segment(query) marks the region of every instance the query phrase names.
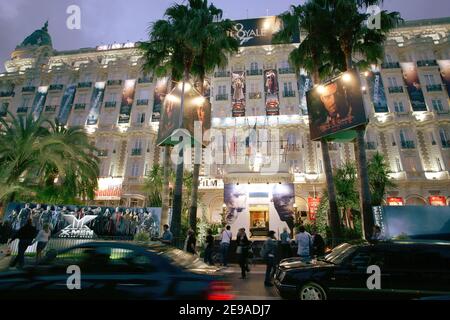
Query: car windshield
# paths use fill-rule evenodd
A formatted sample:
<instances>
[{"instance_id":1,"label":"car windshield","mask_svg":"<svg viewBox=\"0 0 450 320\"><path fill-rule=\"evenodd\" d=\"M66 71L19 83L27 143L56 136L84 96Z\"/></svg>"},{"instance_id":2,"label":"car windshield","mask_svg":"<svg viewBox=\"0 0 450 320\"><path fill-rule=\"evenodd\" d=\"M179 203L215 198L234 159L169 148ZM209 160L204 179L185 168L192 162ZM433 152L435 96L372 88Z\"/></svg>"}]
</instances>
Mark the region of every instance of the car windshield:
<instances>
[{"instance_id":1,"label":"car windshield","mask_svg":"<svg viewBox=\"0 0 450 320\"><path fill-rule=\"evenodd\" d=\"M336 264L341 264L345 258L352 254L357 248L357 246L347 243L345 243L338 246L332 250L332 252L325 256L324 260L331 263Z\"/></svg>"},{"instance_id":2,"label":"car windshield","mask_svg":"<svg viewBox=\"0 0 450 320\"><path fill-rule=\"evenodd\" d=\"M208 265L204 263L201 259L196 256L175 248L168 248L160 250L159 249L157 253L164 257L168 258L170 262L179 267L186 269L208 269Z\"/></svg>"}]
</instances>

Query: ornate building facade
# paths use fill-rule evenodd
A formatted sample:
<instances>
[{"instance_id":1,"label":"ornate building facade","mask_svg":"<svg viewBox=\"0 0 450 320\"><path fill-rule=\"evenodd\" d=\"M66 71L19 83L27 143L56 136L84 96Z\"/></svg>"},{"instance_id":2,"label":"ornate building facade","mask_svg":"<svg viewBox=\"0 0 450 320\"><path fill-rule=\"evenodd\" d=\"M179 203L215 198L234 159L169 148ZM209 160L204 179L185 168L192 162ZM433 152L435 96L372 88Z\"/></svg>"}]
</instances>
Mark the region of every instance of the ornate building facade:
<instances>
[{"instance_id":1,"label":"ornate building facade","mask_svg":"<svg viewBox=\"0 0 450 320\"><path fill-rule=\"evenodd\" d=\"M240 52L230 58L228 67L210 74L212 113L212 129L229 137L218 144L222 151L215 150L215 157L224 160L202 165L200 186L201 202L198 213L213 221L219 222L225 209L224 189L230 185L246 186L247 198L241 210L240 226L256 227L260 219L266 226L277 231L286 226L274 212L274 190L276 185L294 184L295 210L304 215L311 214L317 199L326 187L320 143L310 140L305 93L310 87L308 76L303 73L297 74L288 62L288 54L298 44L278 45L251 42L264 34L264 30L251 28L242 31ZM131 206L145 206L145 198L141 189L145 175L155 163L162 163L162 151L156 144L160 111L165 92L164 81L141 73L142 58L134 43L60 52L54 49L45 25L19 45L5 64L6 72L0 75L0 116L8 117L6 110L15 115L30 113L58 119L69 126L84 126L99 150L101 177L95 203ZM391 204L448 204L450 200L450 115L449 111L450 51L450 19L443 19L408 22L393 31L385 45L385 60L381 68L371 72L361 71L362 89L369 123L366 136L368 158L378 151L386 157L397 187L389 191L385 202ZM356 158L352 143L331 143L330 152L333 168ZM425 104L421 107L411 100L406 74L411 71L417 76L416 82L421 84ZM256 132L256 150L249 150L251 144L245 143L241 153L233 143L239 129L247 140L251 139L248 132ZM381 86L386 107L380 109L373 98L374 86ZM260 159L260 145L266 143L271 148L270 159ZM380 76L373 81L373 74ZM272 163L276 157L277 166Z\"/></svg>"}]
</instances>

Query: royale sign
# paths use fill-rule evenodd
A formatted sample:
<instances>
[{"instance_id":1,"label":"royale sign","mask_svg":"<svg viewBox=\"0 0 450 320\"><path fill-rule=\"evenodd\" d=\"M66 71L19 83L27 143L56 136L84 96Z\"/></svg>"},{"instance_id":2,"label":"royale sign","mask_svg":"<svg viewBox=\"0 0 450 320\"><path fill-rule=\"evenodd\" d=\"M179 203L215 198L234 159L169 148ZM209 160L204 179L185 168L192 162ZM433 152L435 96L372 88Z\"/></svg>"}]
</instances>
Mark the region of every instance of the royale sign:
<instances>
[{"instance_id":1,"label":"royale sign","mask_svg":"<svg viewBox=\"0 0 450 320\"><path fill-rule=\"evenodd\" d=\"M129 43L118 44L118 43L106 45L97 46L96 50L99 51L115 50L120 49L133 48L135 47L135 43L133 42L127 42Z\"/></svg>"}]
</instances>

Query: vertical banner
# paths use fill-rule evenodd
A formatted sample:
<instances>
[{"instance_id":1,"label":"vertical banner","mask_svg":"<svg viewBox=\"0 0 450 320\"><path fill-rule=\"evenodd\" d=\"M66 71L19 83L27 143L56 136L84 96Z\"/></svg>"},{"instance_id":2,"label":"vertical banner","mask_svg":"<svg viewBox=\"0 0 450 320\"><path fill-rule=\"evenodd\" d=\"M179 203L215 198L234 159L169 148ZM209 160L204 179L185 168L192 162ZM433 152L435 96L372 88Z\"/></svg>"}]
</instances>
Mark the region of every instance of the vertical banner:
<instances>
[{"instance_id":1,"label":"vertical banner","mask_svg":"<svg viewBox=\"0 0 450 320\"><path fill-rule=\"evenodd\" d=\"M381 74L379 71L370 71L367 77L367 80L370 92L371 100L373 102L374 108L375 113L388 113L388 105L385 91Z\"/></svg>"},{"instance_id":2,"label":"vertical banner","mask_svg":"<svg viewBox=\"0 0 450 320\"><path fill-rule=\"evenodd\" d=\"M442 81L446 87L449 99L450 97L450 60L440 60L438 62L440 70Z\"/></svg>"},{"instance_id":3,"label":"vertical banner","mask_svg":"<svg viewBox=\"0 0 450 320\"><path fill-rule=\"evenodd\" d=\"M307 108L307 97L306 93L310 90L312 89L313 85L312 80L309 76L302 74L298 77L298 79L299 101L301 110L303 115L306 115L308 113Z\"/></svg>"},{"instance_id":4,"label":"vertical banner","mask_svg":"<svg viewBox=\"0 0 450 320\"><path fill-rule=\"evenodd\" d=\"M38 88L38 92L36 93L35 98L33 102L32 111L33 117L36 121L40 116L41 114L46 100L48 87L47 86L43 86Z\"/></svg>"},{"instance_id":5,"label":"vertical banner","mask_svg":"<svg viewBox=\"0 0 450 320\"><path fill-rule=\"evenodd\" d=\"M134 80L126 80L122 94L122 98L121 105L118 122L120 124L128 123L130 122L130 118L132 106L134 101L136 80L132 79Z\"/></svg>"},{"instance_id":6,"label":"vertical banner","mask_svg":"<svg viewBox=\"0 0 450 320\"><path fill-rule=\"evenodd\" d=\"M410 98L413 111L427 111L427 109L424 96L420 82L416 66L414 63L410 62L411 63L400 63L402 69L404 81L407 87L408 93Z\"/></svg>"},{"instance_id":7,"label":"vertical banner","mask_svg":"<svg viewBox=\"0 0 450 320\"><path fill-rule=\"evenodd\" d=\"M246 91L245 72L233 72L232 75L231 84L232 106L232 117L245 117L246 98L245 100L246 95Z\"/></svg>"},{"instance_id":8,"label":"vertical banner","mask_svg":"<svg viewBox=\"0 0 450 320\"><path fill-rule=\"evenodd\" d=\"M275 69L264 70L264 87L265 95L266 115L270 116L273 115L279 115L279 94L278 75Z\"/></svg>"},{"instance_id":9,"label":"vertical banner","mask_svg":"<svg viewBox=\"0 0 450 320\"><path fill-rule=\"evenodd\" d=\"M320 198L318 198L308 197L308 208L309 220L314 221L316 221L316 217L318 209L320 202Z\"/></svg>"},{"instance_id":10,"label":"vertical banner","mask_svg":"<svg viewBox=\"0 0 450 320\"><path fill-rule=\"evenodd\" d=\"M61 101L61 105L57 119L60 124L64 125L66 124L73 105L74 99L76 92L76 85L69 85L66 89Z\"/></svg>"},{"instance_id":11,"label":"vertical banner","mask_svg":"<svg viewBox=\"0 0 450 320\"><path fill-rule=\"evenodd\" d=\"M166 77L167 78L158 79L155 87L154 94L154 99L152 117L152 122L159 122L161 118L161 110L163 105L164 99L167 93L168 87L168 78Z\"/></svg>"},{"instance_id":12,"label":"vertical banner","mask_svg":"<svg viewBox=\"0 0 450 320\"><path fill-rule=\"evenodd\" d=\"M95 85L91 99L90 106L91 106L89 114L87 120L86 124L89 125L93 125L97 124L100 111L101 105L103 102L105 87L105 82L97 82Z\"/></svg>"}]
</instances>

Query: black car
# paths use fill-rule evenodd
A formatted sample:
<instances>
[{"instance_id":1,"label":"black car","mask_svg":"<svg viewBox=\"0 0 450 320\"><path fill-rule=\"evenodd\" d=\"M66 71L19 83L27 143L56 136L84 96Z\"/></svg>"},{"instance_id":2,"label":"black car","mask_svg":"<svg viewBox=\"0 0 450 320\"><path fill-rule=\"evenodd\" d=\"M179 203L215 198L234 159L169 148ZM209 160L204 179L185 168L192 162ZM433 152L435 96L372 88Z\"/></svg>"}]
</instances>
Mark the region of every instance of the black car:
<instances>
[{"instance_id":1,"label":"black car","mask_svg":"<svg viewBox=\"0 0 450 320\"><path fill-rule=\"evenodd\" d=\"M230 286L219 269L205 265L198 257L172 247L161 245L142 246L128 243L114 242L89 242L57 252L49 252L43 262L34 267L29 267L19 271L11 271L0 274L0 298L13 299L31 298L36 299L191 299L233 299ZM79 283L81 289L77 289L77 280L73 277L78 267L80 272Z\"/></svg>"},{"instance_id":2,"label":"black car","mask_svg":"<svg viewBox=\"0 0 450 320\"><path fill-rule=\"evenodd\" d=\"M365 243L359 244L344 243L340 245L322 259L318 259L306 264L295 258L282 260L277 267L275 275L275 284L281 296L285 298L294 298L302 300L349 299L414 299L433 296L450 295L450 242L424 241L397 241L395 242L382 242L374 244ZM377 266L381 277L376 278ZM378 287L376 279L381 280Z\"/></svg>"}]
</instances>

